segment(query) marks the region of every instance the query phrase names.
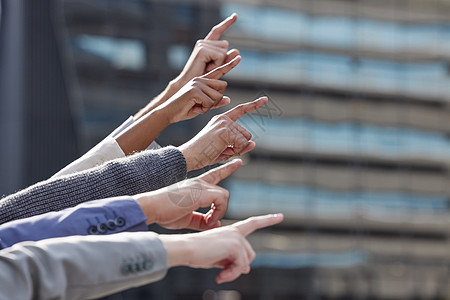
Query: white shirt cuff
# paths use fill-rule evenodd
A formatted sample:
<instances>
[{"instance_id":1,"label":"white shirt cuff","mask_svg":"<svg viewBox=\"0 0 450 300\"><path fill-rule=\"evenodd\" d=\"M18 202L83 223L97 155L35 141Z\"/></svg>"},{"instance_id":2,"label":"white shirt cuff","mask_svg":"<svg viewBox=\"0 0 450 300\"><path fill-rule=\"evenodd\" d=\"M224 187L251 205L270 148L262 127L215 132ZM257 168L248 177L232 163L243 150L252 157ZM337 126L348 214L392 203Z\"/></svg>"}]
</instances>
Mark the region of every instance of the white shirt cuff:
<instances>
[{"instance_id":1,"label":"white shirt cuff","mask_svg":"<svg viewBox=\"0 0 450 300\"><path fill-rule=\"evenodd\" d=\"M134 119L131 115L127 120L114 130L111 134L82 156L65 167L54 175L51 178L55 178L71 174L98 166L108 161L125 157L124 153L118 144L115 139L120 133L134 123ZM162 147L154 141L146 149L158 149Z\"/></svg>"}]
</instances>

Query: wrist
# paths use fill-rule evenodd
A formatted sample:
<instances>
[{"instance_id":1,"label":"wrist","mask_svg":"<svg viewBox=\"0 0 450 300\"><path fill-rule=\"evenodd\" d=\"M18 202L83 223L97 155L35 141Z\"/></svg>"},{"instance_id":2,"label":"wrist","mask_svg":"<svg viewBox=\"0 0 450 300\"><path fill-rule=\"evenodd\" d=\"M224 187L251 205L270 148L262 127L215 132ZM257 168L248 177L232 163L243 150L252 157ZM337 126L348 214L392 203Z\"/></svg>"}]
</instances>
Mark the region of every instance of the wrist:
<instances>
[{"instance_id":1,"label":"wrist","mask_svg":"<svg viewBox=\"0 0 450 300\"><path fill-rule=\"evenodd\" d=\"M156 216L157 214L157 210L156 212L157 207L153 207L152 202L152 198L157 195L152 195L155 193L153 192L147 192L149 193L145 193L132 196L133 199L137 202L147 219L146 222L148 225L156 222L157 218Z\"/></svg>"},{"instance_id":2,"label":"wrist","mask_svg":"<svg viewBox=\"0 0 450 300\"><path fill-rule=\"evenodd\" d=\"M184 84L183 85L183 80L181 75L177 76L177 77L170 81L167 87L167 91L170 92L175 92L179 90Z\"/></svg>"},{"instance_id":3,"label":"wrist","mask_svg":"<svg viewBox=\"0 0 450 300\"><path fill-rule=\"evenodd\" d=\"M176 234L177 235L158 235L163 244L167 252L168 260L169 267L184 266L189 266L192 259L192 250L190 241L189 234L180 235Z\"/></svg>"},{"instance_id":4,"label":"wrist","mask_svg":"<svg viewBox=\"0 0 450 300\"><path fill-rule=\"evenodd\" d=\"M157 120L158 120L160 126L164 129L173 123L172 122L170 115L165 108L165 106L163 105L154 109L151 113L153 118Z\"/></svg>"},{"instance_id":5,"label":"wrist","mask_svg":"<svg viewBox=\"0 0 450 300\"><path fill-rule=\"evenodd\" d=\"M199 163L197 162L196 164L195 160L195 156L194 153L196 153L192 151L192 145L188 142L178 147L178 149L183 155L185 159L187 170L187 172L201 168L202 167L198 167L195 165Z\"/></svg>"},{"instance_id":6,"label":"wrist","mask_svg":"<svg viewBox=\"0 0 450 300\"><path fill-rule=\"evenodd\" d=\"M180 85L180 81L179 83L176 78L175 80L170 81L167 87L157 96L151 101L145 107L140 110L133 116L135 120L137 120L143 116L157 108L162 104L165 102L179 90L183 85Z\"/></svg>"},{"instance_id":7,"label":"wrist","mask_svg":"<svg viewBox=\"0 0 450 300\"><path fill-rule=\"evenodd\" d=\"M185 84L189 82L189 78L188 80L182 71L176 78L175 78L171 81L170 82L168 86L168 90L172 91L175 93L182 88Z\"/></svg>"}]
</instances>

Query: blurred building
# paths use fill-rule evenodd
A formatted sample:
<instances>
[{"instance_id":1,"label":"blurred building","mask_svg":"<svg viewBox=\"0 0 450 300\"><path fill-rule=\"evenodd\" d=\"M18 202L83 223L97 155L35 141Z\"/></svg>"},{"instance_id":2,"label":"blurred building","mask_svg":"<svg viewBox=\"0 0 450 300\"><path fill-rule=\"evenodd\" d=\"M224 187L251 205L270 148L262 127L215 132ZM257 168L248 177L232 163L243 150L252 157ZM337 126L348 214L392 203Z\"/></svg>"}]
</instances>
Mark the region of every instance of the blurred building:
<instances>
[{"instance_id":1,"label":"blurred building","mask_svg":"<svg viewBox=\"0 0 450 300\"><path fill-rule=\"evenodd\" d=\"M222 7L223 17L233 11L239 12L240 20L226 36L240 50L244 58L239 68L232 72L229 93L232 99L248 99L262 89L269 95L273 105L242 120L242 124L253 129L257 147L250 156L249 164L227 183L231 193L229 214L239 218L254 214L283 211L288 220L275 232L255 234L252 239L261 251L254 264L262 269L275 268L278 283L258 285L266 289L257 299L315 299L319 298L364 299L446 299L450 297L448 268L449 232L449 138L450 113L449 98L450 84L448 51L450 30L449 5L435 1L311 1L226 1ZM300 269L307 273L307 283L301 282Z\"/></svg>"},{"instance_id":2,"label":"blurred building","mask_svg":"<svg viewBox=\"0 0 450 300\"><path fill-rule=\"evenodd\" d=\"M171 269L163 281L114 296L108 299L444 299L450 298L450 240L449 189L450 109L450 5L445 1L394 0L277 0L169 1L147 0L63 0L66 33L65 43L73 60L76 78L70 85L80 113L78 128L82 138L81 149L86 150L159 93L182 68L196 40L202 38L214 24L234 12L239 14L238 22L223 37L242 52L243 60L225 79L230 83L227 92L235 105L265 94L271 99L266 107L241 119L240 123L252 132L257 148L245 158L245 165L225 183L231 194L228 218L238 219L257 214L283 211L287 221L275 228L255 233L250 239L258 254L251 273L230 284L215 285L216 270ZM162 144L179 144L195 134L213 114L169 128L158 140Z\"/></svg>"}]
</instances>

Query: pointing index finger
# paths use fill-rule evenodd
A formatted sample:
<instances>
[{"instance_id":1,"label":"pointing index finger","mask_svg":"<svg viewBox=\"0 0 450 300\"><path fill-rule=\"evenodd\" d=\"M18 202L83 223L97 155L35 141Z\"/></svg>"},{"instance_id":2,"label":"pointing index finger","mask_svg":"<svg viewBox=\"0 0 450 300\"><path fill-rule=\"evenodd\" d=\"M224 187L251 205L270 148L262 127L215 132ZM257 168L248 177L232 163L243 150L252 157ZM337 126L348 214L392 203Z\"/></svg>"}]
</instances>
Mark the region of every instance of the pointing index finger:
<instances>
[{"instance_id":1,"label":"pointing index finger","mask_svg":"<svg viewBox=\"0 0 450 300\"><path fill-rule=\"evenodd\" d=\"M232 15L224 20L220 23L214 26L205 38L205 40L218 40L223 33L234 24L237 18L237 14L233 13Z\"/></svg>"},{"instance_id":2,"label":"pointing index finger","mask_svg":"<svg viewBox=\"0 0 450 300\"><path fill-rule=\"evenodd\" d=\"M206 74L201 77L212 79L219 79L222 77L234 68L241 60L241 56L239 55L227 63L224 64L212 70Z\"/></svg>"},{"instance_id":3,"label":"pointing index finger","mask_svg":"<svg viewBox=\"0 0 450 300\"><path fill-rule=\"evenodd\" d=\"M234 160L230 162L211 170L201 175L200 178L205 181L211 184L216 184L230 175L238 169L239 169L242 164L242 160L238 159L234 159Z\"/></svg>"},{"instance_id":4,"label":"pointing index finger","mask_svg":"<svg viewBox=\"0 0 450 300\"><path fill-rule=\"evenodd\" d=\"M232 226L236 227L244 236L246 236L259 229L260 229L277 224L283 221L284 217L282 213L274 214L265 215L261 216L251 217L247 219L233 224Z\"/></svg>"},{"instance_id":5,"label":"pointing index finger","mask_svg":"<svg viewBox=\"0 0 450 300\"><path fill-rule=\"evenodd\" d=\"M235 107L224 113L224 114L228 116L231 120L236 121L245 114L253 111L263 106L267 103L268 99L267 97L262 97L258 99L247 103L241 104Z\"/></svg>"}]
</instances>

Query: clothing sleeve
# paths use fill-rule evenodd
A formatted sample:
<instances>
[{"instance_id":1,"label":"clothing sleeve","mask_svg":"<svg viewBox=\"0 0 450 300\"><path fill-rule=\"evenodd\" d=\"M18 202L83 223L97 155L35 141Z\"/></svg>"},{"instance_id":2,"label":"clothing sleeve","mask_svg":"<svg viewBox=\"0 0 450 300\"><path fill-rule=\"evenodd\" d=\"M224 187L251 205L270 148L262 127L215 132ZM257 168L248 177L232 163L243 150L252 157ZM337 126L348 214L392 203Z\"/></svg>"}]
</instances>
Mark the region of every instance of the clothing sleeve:
<instances>
[{"instance_id":1,"label":"clothing sleeve","mask_svg":"<svg viewBox=\"0 0 450 300\"><path fill-rule=\"evenodd\" d=\"M65 176L40 182L14 194L7 196L0 200L0 224L7 222L53 211L59 211L89 201L125 195L133 195L158 189L169 185L184 179L187 173L186 164L183 154L174 147L166 147L158 150L149 150L140 152L125 158L114 160L95 168Z\"/></svg>"},{"instance_id":2,"label":"clothing sleeve","mask_svg":"<svg viewBox=\"0 0 450 300\"><path fill-rule=\"evenodd\" d=\"M23 241L37 241L50 238L78 235L101 235L129 231L147 231L146 219L147 219L138 203L132 197L117 197L87 202L83 204L57 212L52 212L10 222L0 225L0 244L1 248L6 248Z\"/></svg>"},{"instance_id":3,"label":"clothing sleeve","mask_svg":"<svg viewBox=\"0 0 450 300\"><path fill-rule=\"evenodd\" d=\"M81 157L74 161L52 176L52 178L56 178L92 168L100 165L108 161L125 157L124 153L118 144L115 139L120 133L134 123L134 119L131 115L126 121L117 128L107 137ZM161 148L154 140L147 149L148 150Z\"/></svg>"},{"instance_id":4,"label":"clothing sleeve","mask_svg":"<svg viewBox=\"0 0 450 300\"><path fill-rule=\"evenodd\" d=\"M101 297L127 289L143 285L162 279L166 274L168 267L168 257L165 249L157 234L150 232L136 232L134 233L121 233L103 236L77 236L49 239L37 242L24 242L0 251L0 300L55 299L89 299Z\"/></svg>"}]
</instances>

